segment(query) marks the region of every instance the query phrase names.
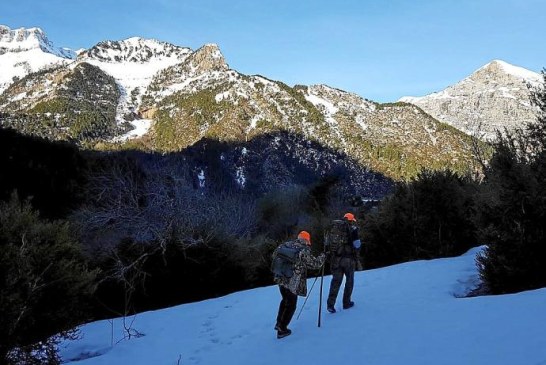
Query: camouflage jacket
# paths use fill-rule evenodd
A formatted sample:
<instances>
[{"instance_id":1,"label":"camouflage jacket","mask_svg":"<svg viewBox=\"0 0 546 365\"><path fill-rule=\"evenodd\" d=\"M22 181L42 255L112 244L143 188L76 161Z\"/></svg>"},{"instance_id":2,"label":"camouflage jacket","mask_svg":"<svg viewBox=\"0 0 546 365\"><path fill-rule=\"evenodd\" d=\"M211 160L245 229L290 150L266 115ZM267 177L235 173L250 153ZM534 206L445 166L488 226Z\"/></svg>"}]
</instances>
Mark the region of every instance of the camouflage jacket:
<instances>
[{"instance_id":1,"label":"camouflage jacket","mask_svg":"<svg viewBox=\"0 0 546 365\"><path fill-rule=\"evenodd\" d=\"M325 256L322 252L317 258L313 256L309 247L305 242L299 239L286 244L301 248L298 260L294 265L294 275L290 278L280 277L276 276L274 279L276 283L288 289L293 293L300 296L307 296L307 269L317 269L321 268L325 260Z\"/></svg>"}]
</instances>

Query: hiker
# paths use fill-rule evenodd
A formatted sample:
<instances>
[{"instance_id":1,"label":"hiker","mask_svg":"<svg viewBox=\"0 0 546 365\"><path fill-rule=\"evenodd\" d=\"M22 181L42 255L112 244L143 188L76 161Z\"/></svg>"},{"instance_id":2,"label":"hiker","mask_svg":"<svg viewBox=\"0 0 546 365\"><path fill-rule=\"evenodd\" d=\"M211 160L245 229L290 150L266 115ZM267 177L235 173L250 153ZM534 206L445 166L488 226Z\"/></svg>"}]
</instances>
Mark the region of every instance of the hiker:
<instances>
[{"instance_id":1,"label":"hiker","mask_svg":"<svg viewBox=\"0 0 546 365\"><path fill-rule=\"evenodd\" d=\"M311 242L310 234L306 231L301 231L298 235L296 240L286 242L278 246L273 255L273 261L272 268L275 275L274 280L279 286L282 299L280 303L275 328L277 331L277 338L280 339L290 335L293 332L287 327L291 320L296 309L298 296L307 296L307 269L317 269L321 268L325 260L325 254L323 253L316 257L312 255L310 250Z\"/></svg>"},{"instance_id":2,"label":"hiker","mask_svg":"<svg viewBox=\"0 0 546 365\"><path fill-rule=\"evenodd\" d=\"M354 274L356 267L361 268L359 259L360 243L358 228L356 225L356 219L352 213L346 213L342 220L335 220L327 234L325 239L325 243L329 249L330 269L331 267L332 277L327 303L327 310L331 313L336 313L335 304L336 300L344 275L346 280L343 295L342 305L344 310L353 307L354 303L351 299L354 283Z\"/></svg>"}]
</instances>

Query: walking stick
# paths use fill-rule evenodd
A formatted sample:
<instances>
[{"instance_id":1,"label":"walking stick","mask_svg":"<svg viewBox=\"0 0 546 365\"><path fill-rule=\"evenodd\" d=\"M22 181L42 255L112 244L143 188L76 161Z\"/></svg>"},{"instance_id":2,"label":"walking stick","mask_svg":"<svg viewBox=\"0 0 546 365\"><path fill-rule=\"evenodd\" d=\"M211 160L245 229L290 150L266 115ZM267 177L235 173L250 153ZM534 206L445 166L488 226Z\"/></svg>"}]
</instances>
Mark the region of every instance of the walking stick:
<instances>
[{"instance_id":1,"label":"walking stick","mask_svg":"<svg viewBox=\"0 0 546 365\"><path fill-rule=\"evenodd\" d=\"M323 262L321 273L320 292L319 303L318 322L318 326L320 329L321 325L321 317L322 299L323 287L324 269L324 264Z\"/></svg>"},{"instance_id":2,"label":"walking stick","mask_svg":"<svg viewBox=\"0 0 546 365\"><path fill-rule=\"evenodd\" d=\"M318 326L320 329L321 325L321 315L322 309L321 311L322 305L323 283L324 273L326 260L323 263L321 271L321 275L320 292L319 305L318 322ZM323 253L326 253L326 239L323 245Z\"/></svg>"},{"instance_id":3,"label":"walking stick","mask_svg":"<svg viewBox=\"0 0 546 365\"><path fill-rule=\"evenodd\" d=\"M318 278L319 277L316 277L308 293L297 317L298 320L300 316L307 301Z\"/></svg>"}]
</instances>

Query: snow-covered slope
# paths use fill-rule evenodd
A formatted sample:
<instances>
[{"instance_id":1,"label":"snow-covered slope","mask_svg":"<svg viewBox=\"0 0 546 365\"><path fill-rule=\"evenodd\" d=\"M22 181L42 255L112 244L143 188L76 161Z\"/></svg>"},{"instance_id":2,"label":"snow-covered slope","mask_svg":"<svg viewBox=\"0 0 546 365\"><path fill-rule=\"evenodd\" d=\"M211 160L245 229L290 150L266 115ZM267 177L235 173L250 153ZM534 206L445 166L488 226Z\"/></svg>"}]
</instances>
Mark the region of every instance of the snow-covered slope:
<instances>
[{"instance_id":1,"label":"snow-covered slope","mask_svg":"<svg viewBox=\"0 0 546 365\"><path fill-rule=\"evenodd\" d=\"M530 93L529 86L538 87L541 83L541 75L521 67L515 66L500 60L495 60L480 68L466 78L456 84L436 93L421 97L404 97L399 100L417 105L440 121L445 122L465 132L487 140L494 138L497 130L507 129L512 130L525 124L536 120L535 109L530 102Z\"/></svg>"},{"instance_id":2,"label":"snow-covered slope","mask_svg":"<svg viewBox=\"0 0 546 365\"><path fill-rule=\"evenodd\" d=\"M11 29L5 25L0 25L0 70L0 94L12 83L14 77L21 78L32 72L34 72L53 65L66 64L72 61L76 56L75 52L65 48L57 48L49 41L43 31L38 28L27 28Z\"/></svg>"},{"instance_id":3,"label":"snow-covered slope","mask_svg":"<svg viewBox=\"0 0 546 365\"><path fill-rule=\"evenodd\" d=\"M162 70L181 62L192 52L190 48L179 47L168 43L155 40L134 37L120 41L109 41L101 42L88 50L82 51L78 54L78 61L89 63L98 67L115 78L120 88L121 96L117 116L120 122L125 114L137 112L142 96L147 89L153 77Z\"/></svg>"},{"instance_id":4,"label":"snow-covered slope","mask_svg":"<svg viewBox=\"0 0 546 365\"><path fill-rule=\"evenodd\" d=\"M359 132L365 131L368 127L365 121L371 119L373 113L376 109L376 105L372 102L368 101L357 95L333 88L326 85L311 85L305 92L305 99L314 105L323 114L325 119L332 131L341 141L342 145L346 146L347 142L343 136L342 127L344 118L341 115L353 115L355 118L351 122L349 126Z\"/></svg>"},{"instance_id":5,"label":"snow-covered slope","mask_svg":"<svg viewBox=\"0 0 546 365\"><path fill-rule=\"evenodd\" d=\"M546 288L512 295L458 298L477 284L478 278L474 261L477 248L460 257L407 263L380 269L356 273L354 294L355 308L340 310L336 314L322 313L322 327L317 329L317 315L320 279L315 285L299 319L297 317L304 300L300 298L297 311L291 323L292 336L277 341L273 328L280 295L276 286L235 293L224 297L141 314L127 320L127 324L143 336L124 340L122 319L91 323L82 327L83 339L61 344L61 352L65 362L84 365L121 364L212 364L234 365L245 364L303 364L326 365L341 363L348 365L437 364L449 365L496 364L542 364L546 362L544 304L546 300ZM331 277L325 277L324 284L327 291ZM307 285L312 286L315 279L310 279Z\"/></svg>"}]
</instances>

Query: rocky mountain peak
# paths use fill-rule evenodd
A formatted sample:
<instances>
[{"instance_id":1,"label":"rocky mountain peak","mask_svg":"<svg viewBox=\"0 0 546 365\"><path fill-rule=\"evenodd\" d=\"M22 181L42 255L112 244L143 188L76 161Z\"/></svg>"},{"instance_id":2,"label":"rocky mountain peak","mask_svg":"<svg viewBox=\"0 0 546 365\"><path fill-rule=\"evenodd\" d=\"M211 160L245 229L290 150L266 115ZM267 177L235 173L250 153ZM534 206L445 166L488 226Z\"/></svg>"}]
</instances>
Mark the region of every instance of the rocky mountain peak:
<instances>
[{"instance_id":1,"label":"rocky mountain peak","mask_svg":"<svg viewBox=\"0 0 546 365\"><path fill-rule=\"evenodd\" d=\"M57 48L50 42L44 32L39 28L26 28L12 29L4 25L0 25L0 94L14 82L33 72L60 65L72 62L76 55L72 50L64 48Z\"/></svg>"},{"instance_id":2,"label":"rocky mountain peak","mask_svg":"<svg viewBox=\"0 0 546 365\"><path fill-rule=\"evenodd\" d=\"M39 28L27 28L11 29L4 25L0 25L0 55L9 52L17 53L35 49L39 49L44 52L49 53L62 58L73 59L75 58L75 54L72 50L65 48L57 48L49 41L45 33Z\"/></svg>"},{"instance_id":3,"label":"rocky mountain peak","mask_svg":"<svg viewBox=\"0 0 546 365\"><path fill-rule=\"evenodd\" d=\"M404 97L399 100L417 105L437 119L465 132L485 140L492 140L496 135L497 131L502 131L506 128L510 131L536 120L535 110L530 101L531 88L538 86L541 80L540 74L508 63L500 60L495 60L483 66L461 81L441 91L421 97Z\"/></svg>"},{"instance_id":4,"label":"rocky mountain peak","mask_svg":"<svg viewBox=\"0 0 546 365\"><path fill-rule=\"evenodd\" d=\"M493 60L476 71L469 78L480 81L491 79L500 81L509 78L515 78L524 82L532 83L532 84L540 82L541 79L539 74L521 67L516 66L501 60Z\"/></svg>"},{"instance_id":5,"label":"rocky mountain peak","mask_svg":"<svg viewBox=\"0 0 546 365\"><path fill-rule=\"evenodd\" d=\"M206 44L193 53L188 59L187 63L191 66L193 73L202 73L210 71L223 71L228 70L229 67L225 60L225 59L219 48L216 44Z\"/></svg>"},{"instance_id":6,"label":"rocky mountain peak","mask_svg":"<svg viewBox=\"0 0 546 365\"><path fill-rule=\"evenodd\" d=\"M40 47L40 45L49 43L45 34L40 28L28 28L11 29L4 25L0 25L0 43L4 47L14 49L18 49L22 48L24 49Z\"/></svg>"},{"instance_id":7,"label":"rocky mountain peak","mask_svg":"<svg viewBox=\"0 0 546 365\"><path fill-rule=\"evenodd\" d=\"M143 63L158 59L175 57L181 60L191 51L189 48L179 47L166 42L163 42L152 39L148 39L137 37L134 37L119 41L105 41L101 42L89 49L78 53L78 60L96 60L101 62L116 63L130 62L135 63Z\"/></svg>"},{"instance_id":8,"label":"rocky mountain peak","mask_svg":"<svg viewBox=\"0 0 546 365\"><path fill-rule=\"evenodd\" d=\"M500 60L494 60L483 66L461 81L460 84L464 84L469 82L474 84L481 85L488 88L497 87L506 87L514 89L518 87L528 88L528 85L535 86L540 84L541 78L539 74L521 67L515 66L504 61Z\"/></svg>"}]
</instances>

